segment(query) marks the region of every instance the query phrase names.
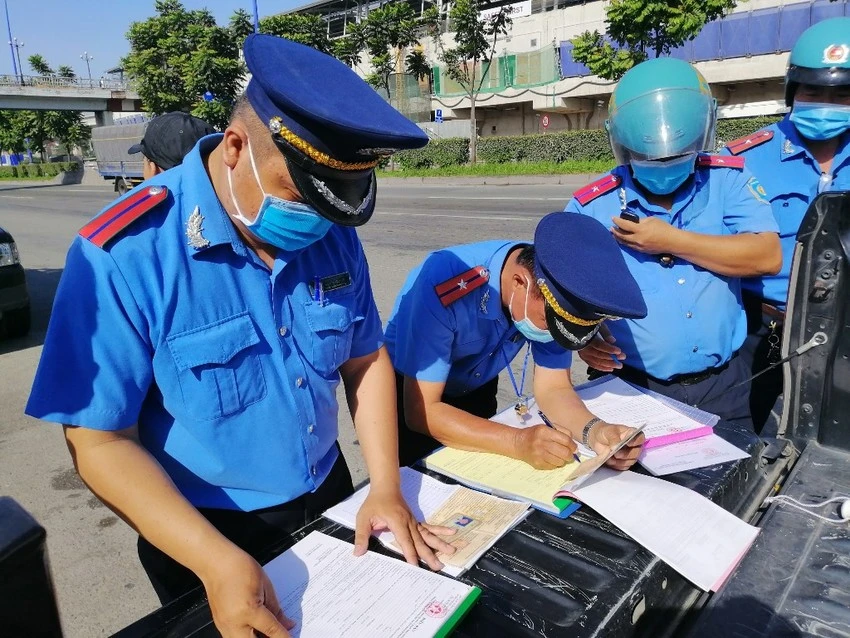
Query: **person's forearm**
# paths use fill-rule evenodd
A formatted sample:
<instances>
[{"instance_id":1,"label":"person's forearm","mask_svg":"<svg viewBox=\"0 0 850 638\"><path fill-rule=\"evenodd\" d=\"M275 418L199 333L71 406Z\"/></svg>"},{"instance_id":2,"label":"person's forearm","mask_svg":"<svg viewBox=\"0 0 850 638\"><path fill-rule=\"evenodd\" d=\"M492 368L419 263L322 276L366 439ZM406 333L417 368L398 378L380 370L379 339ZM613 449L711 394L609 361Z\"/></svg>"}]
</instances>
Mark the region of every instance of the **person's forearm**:
<instances>
[{"instance_id":1,"label":"person's forearm","mask_svg":"<svg viewBox=\"0 0 850 638\"><path fill-rule=\"evenodd\" d=\"M782 267L782 255L778 236L774 233L746 233L722 236L705 234L676 229L670 251L674 255L717 274L732 277L745 277L777 274Z\"/></svg>"},{"instance_id":2,"label":"person's forearm","mask_svg":"<svg viewBox=\"0 0 850 638\"><path fill-rule=\"evenodd\" d=\"M535 399L539 408L555 427L570 434L577 441L581 441L584 427L594 416L580 399L571 385L565 385L557 387L550 387L539 390L535 387Z\"/></svg>"},{"instance_id":3,"label":"person's forearm","mask_svg":"<svg viewBox=\"0 0 850 638\"><path fill-rule=\"evenodd\" d=\"M411 424L416 431L428 435L449 447L470 451L487 452L518 458L516 435L517 429L479 417L442 402L434 402L423 408L424 413L407 415L408 428Z\"/></svg>"},{"instance_id":4,"label":"person's forearm","mask_svg":"<svg viewBox=\"0 0 850 638\"><path fill-rule=\"evenodd\" d=\"M209 523L180 493L155 459L137 441L118 437L92 445L80 440L92 432L77 432L67 436L77 470L85 483L102 501L153 545L195 573L203 581L210 562L222 558L222 553L236 548Z\"/></svg>"},{"instance_id":5,"label":"person's forearm","mask_svg":"<svg viewBox=\"0 0 850 638\"><path fill-rule=\"evenodd\" d=\"M386 349L382 347L363 364L358 364L352 375L344 377L347 400L372 486L381 489L400 489L400 479L398 461L398 447L397 416L395 400L395 374Z\"/></svg>"}]
</instances>

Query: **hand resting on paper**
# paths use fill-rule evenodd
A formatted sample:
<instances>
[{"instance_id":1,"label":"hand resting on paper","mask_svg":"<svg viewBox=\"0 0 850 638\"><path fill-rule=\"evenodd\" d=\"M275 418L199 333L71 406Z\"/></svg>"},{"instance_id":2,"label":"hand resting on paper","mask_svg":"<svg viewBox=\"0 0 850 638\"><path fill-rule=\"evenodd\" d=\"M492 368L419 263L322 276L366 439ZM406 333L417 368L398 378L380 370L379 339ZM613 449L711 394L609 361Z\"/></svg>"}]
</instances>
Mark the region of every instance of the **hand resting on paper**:
<instances>
[{"instance_id":1,"label":"hand resting on paper","mask_svg":"<svg viewBox=\"0 0 850 638\"><path fill-rule=\"evenodd\" d=\"M621 361L626 358L625 354L615 345L616 340L611 334L607 327L603 322L599 331L585 348L578 351L580 358L590 367L603 372L609 373L616 369L622 368Z\"/></svg>"},{"instance_id":2,"label":"hand resting on paper","mask_svg":"<svg viewBox=\"0 0 850 638\"><path fill-rule=\"evenodd\" d=\"M631 434L635 428L618 424L611 424L604 422L599 422L591 428L588 438L591 448L598 454L607 454L609 450ZM606 465L618 470L628 470L637 460L645 440L644 434L640 433L636 438L628 443L609 460Z\"/></svg>"},{"instance_id":3,"label":"hand resting on paper","mask_svg":"<svg viewBox=\"0 0 850 638\"><path fill-rule=\"evenodd\" d=\"M434 549L449 555L455 553L455 548L440 537L454 535L455 529L419 523L411 512L398 488L383 490L373 485L357 516L355 535L355 556L361 556L367 551L369 537L373 531L381 531L388 530L392 532L407 562L417 566L420 558L433 570L438 571L444 566L436 557Z\"/></svg>"}]
</instances>

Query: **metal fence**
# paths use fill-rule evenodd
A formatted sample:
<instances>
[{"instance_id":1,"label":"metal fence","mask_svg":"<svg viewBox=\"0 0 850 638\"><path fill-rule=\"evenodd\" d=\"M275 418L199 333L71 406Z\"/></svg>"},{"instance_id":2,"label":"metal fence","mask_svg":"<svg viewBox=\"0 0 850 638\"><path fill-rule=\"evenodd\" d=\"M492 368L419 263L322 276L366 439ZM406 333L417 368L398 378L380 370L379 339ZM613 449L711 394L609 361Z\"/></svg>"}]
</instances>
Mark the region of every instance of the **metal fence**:
<instances>
[{"instance_id":1,"label":"metal fence","mask_svg":"<svg viewBox=\"0 0 850 638\"><path fill-rule=\"evenodd\" d=\"M430 94L427 80L420 81L412 75L401 73L390 74L389 83L389 95L385 89L378 89L378 93L394 107L414 122L427 122L431 120L431 105Z\"/></svg>"},{"instance_id":2,"label":"metal fence","mask_svg":"<svg viewBox=\"0 0 850 638\"><path fill-rule=\"evenodd\" d=\"M30 76L0 75L0 87L19 87L24 86L29 87L76 90L91 89L102 89L128 91L132 89L129 82L115 79L109 79L67 78L55 76Z\"/></svg>"},{"instance_id":3,"label":"metal fence","mask_svg":"<svg viewBox=\"0 0 850 638\"><path fill-rule=\"evenodd\" d=\"M845 0L834 2L827 0L815 0L810 2L798 2L778 7L731 14L707 24L695 39L670 52L670 56L692 62L771 54L789 51L802 32L813 24L832 17L850 16L850 4ZM572 59L573 44L565 40L560 47L562 77L578 77L592 74L587 67Z\"/></svg>"},{"instance_id":4,"label":"metal fence","mask_svg":"<svg viewBox=\"0 0 850 638\"><path fill-rule=\"evenodd\" d=\"M533 51L504 55L493 59L491 64L483 66L484 80L481 87L481 92L488 93L498 92L508 88L525 88L547 84L558 80L560 76L558 66L557 50L551 47L547 47ZM468 92L457 82L446 75L444 67L433 67L434 93L440 96L451 96L464 95ZM482 65L477 65L475 77L481 77Z\"/></svg>"}]
</instances>

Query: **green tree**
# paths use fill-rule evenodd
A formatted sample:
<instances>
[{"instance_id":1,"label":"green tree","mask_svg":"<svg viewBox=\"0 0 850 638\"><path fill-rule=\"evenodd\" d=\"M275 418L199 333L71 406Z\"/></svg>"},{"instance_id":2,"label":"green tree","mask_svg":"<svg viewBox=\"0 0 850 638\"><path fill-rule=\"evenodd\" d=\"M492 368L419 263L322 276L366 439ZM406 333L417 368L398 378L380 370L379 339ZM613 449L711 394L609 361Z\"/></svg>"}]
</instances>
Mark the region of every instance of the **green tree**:
<instances>
[{"instance_id":1,"label":"green tree","mask_svg":"<svg viewBox=\"0 0 850 638\"><path fill-rule=\"evenodd\" d=\"M76 74L72 67L65 65L60 65L57 69L56 74L58 77L68 79L76 79Z\"/></svg>"},{"instance_id":2,"label":"green tree","mask_svg":"<svg viewBox=\"0 0 850 638\"><path fill-rule=\"evenodd\" d=\"M476 101L495 54L497 38L506 35L512 23L505 7L501 8L498 13L488 19L482 19L480 0L453 0L447 15L454 33L454 47L446 49L440 36L438 22L432 19L429 24L439 59L444 65L444 73L462 86L470 102L470 163L475 163L477 159L477 142Z\"/></svg>"},{"instance_id":3,"label":"green tree","mask_svg":"<svg viewBox=\"0 0 850 638\"><path fill-rule=\"evenodd\" d=\"M33 54L28 57L28 61L34 73L38 75L47 77L54 76L55 72L42 56L39 54Z\"/></svg>"},{"instance_id":4,"label":"green tree","mask_svg":"<svg viewBox=\"0 0 850 638\"><path fill-rule=\"evenodd\" d=\"M616 47L606 40L599 31L587 31L573 39L573 59L587 66L596 76L611 80L617 80L631 67L647 59L650 54L659 57L695 38L706 24L725 15L737 5L736 0L611 0L606 9L607 34Z\"/></svg>"},{"instance_id":5,"label":"green tree","mask_svg":"<svg viewBox=\"0 0 850 638\"><path fill-rule=\"evenodd\" d=\"M215 126L224 127L240 90L245 68L239 58L239 47L231 29L217 25L211 13L205 9L187 11L179 0L157 0L155 4L156 15L143 21L131 23L127 36L132 51L121 61L126 73L132 79L146 109L155 115L177 110L188 111Z\"/></svg>"},{"instance_id":6,"label":"green tree","mask_svg":"<svg viewBox=\"0 0 850 638\"><path fill-rule=\"evenodd\" d=\"M260 32L285 38L314 48L326 54L332 54L333 46L327 32L327 23L317 15L311 14L279 14L266 17L260 20Z\"/></svg>"},{"instance_id":7,"label":"green tree","mask_svg":"<svg viewBox=\"0 0 850 638\"><path fill-rule=\"evenodd\" d=\"M427 15L422 18L418 18L409 4L405 2L395 2L371 10L364 21L360 23L360 34L368 54L373 71L366 79L374 88L385 90L388 96L390 92L390 79L393 74L404 73L415 74L409 66L405 67L407 60L404 56L405 50L419 44L419 37L425 34L431 21ZM414 58L414 62L418 62L419 58Z\"/></svg>"},{"instance_id":8,"label":"green tree","mask_svg":"<svg viewBox=\"0 0 850 638\"><path fill-rule=\"evenodd\" d=\"M246 10L240 8L234 12L229 21L228 28L238 48L242 48L245 38L254 31L253 18Z\"/></svg>"}]
</instances>

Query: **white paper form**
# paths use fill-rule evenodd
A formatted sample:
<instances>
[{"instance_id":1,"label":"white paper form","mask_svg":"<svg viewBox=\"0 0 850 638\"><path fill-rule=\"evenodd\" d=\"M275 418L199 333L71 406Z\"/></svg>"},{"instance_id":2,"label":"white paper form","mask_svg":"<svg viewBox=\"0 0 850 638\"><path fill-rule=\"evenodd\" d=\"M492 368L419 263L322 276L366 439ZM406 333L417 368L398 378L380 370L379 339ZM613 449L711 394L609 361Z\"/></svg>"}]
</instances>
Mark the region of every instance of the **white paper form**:
<instances>
[{"instance_id":1,"label":"white paper form","mask_svg":"<svg viewBox=\"0 0 850 638\"><path fill-rule=\"evenodd\" d=\"M741 459L748 458L750 454L740 449L716 435L711 435L654 448L644 449L639 460L640 464L656 476L660 476L718 464Z\"/></svg>"},{"instance_id":2,"label":"white paper form","mask_svg":"<svg viewBox=\"0 0 850 638\"><path fill-rule=\"evenodd\" d=\"M330 636L344 636L348 638L431 638L473 590L470 586L410 565L398 560L370 552L361 557L353 557L353 545L315 531L266 565L264 569L272 583L285 615L298 624L290 632L293 638L326 638Z\"/></svg>"},{"instance_id":3,"label":"white paper form","mask_svg":"<svg viewBox=\"0 0 850 638\"><path fill-rule=\"evenodd\" d=\"M683 414L616 377L611 376L608 380L575 390L590 412L607 422L635 426L645 421L644 433L647 440L646 447L652 447L652 440L672 442L679 437L687 437L689 433L705 435L711 432L711 428Z\"/></svg>"},{"instance_id":4,"label":"white paper form","mask_svg":"<svg viewBox=\"0 0 850 638\"><path fill-rule=\"evenodd\" d=\"M599 468L587 481L572 491L576 498L590 507L702 589L716 591L743 556L758 534L758 528L751 526L692 490L663 480L629 471L620 472L607 468Z\"/></svg>"}]
</instances>

